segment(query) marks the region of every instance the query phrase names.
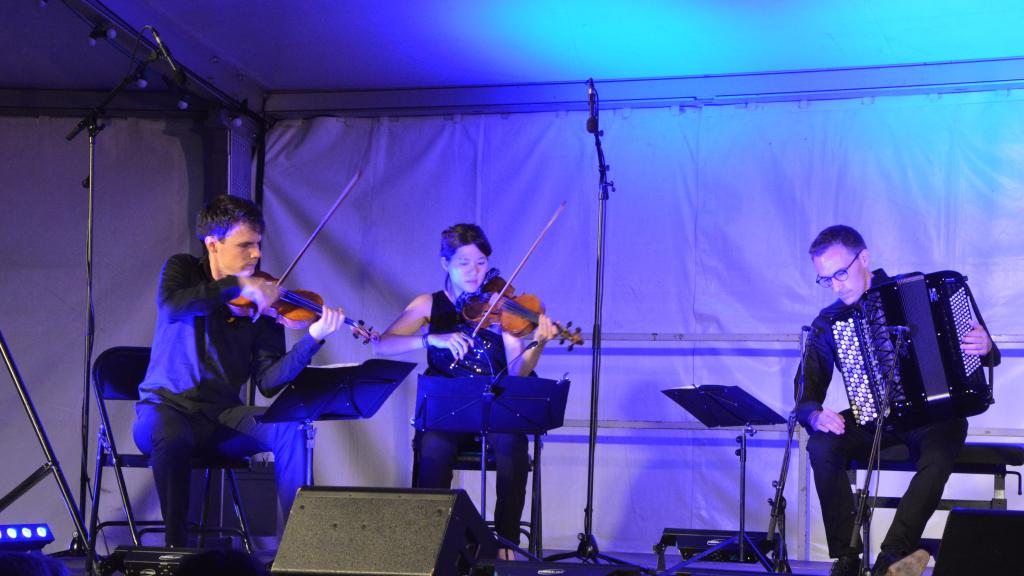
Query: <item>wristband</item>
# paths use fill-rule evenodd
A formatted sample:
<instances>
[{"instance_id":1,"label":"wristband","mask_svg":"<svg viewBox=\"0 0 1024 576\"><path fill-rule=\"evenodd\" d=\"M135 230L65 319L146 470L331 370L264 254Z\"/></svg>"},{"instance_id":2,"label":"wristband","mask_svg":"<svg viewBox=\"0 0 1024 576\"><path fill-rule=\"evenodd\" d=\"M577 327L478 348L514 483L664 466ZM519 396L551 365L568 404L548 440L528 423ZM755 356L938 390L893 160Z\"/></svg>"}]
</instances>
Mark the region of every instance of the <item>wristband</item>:
<instances>
[{"instance_id":1,"label":"wristband","mask_svg":"<svg viewBox=\"0 0 1024 576\"><path fill-rule=\"evenodd\" d=\"M429 333L427 333L422 335L421 341L423 345L424 348L429 348L430 346L428 341L429 335Z\"/></svg>"}]
</instances>

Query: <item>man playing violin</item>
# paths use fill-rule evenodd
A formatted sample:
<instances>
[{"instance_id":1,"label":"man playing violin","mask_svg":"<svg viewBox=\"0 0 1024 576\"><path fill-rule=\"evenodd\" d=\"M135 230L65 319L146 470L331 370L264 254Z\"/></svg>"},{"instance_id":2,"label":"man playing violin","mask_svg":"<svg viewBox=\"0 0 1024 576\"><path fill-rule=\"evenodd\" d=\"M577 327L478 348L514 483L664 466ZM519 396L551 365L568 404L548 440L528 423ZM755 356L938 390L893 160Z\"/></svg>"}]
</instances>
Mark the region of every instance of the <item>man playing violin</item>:
<instances>
[{"instance_id":1,"label":"man playing violin","mask_svg":"<svg viewBox=\"0 0 1024 576\"><path fill-rule=\"evenodd\" d=\"M341 308L324 308L322 316L308 327L307 333L286 353L284 329L269 316L235 317L226 303L242 295L253 302L257 312L267 310L279 298L280 288L262 279L252 278L259 260L264 221L258 206L247 200L225 195L213 199L197 215L197 233L207 252L202 258L180 253L169 258L163 268L157 295L158 312L149 367L142 383L133 433L138 448L150 458L164 521L167 546L186 546L186 519L190 489L191 459L194 455L217 455L243 457L266 451L274 452L278 495L286 518L303 477L304 438L295 425L258 423L255 418L265 409L241 404L241 387L249 380L267 397L276 394L306 366L328 337L343 326L345 317Z\"/></svg>"},{"instance_id":2,"label":"man playing violin","mask_svg":"<svg viewBox=\"0 0 1024 576\"><path fill-rule=\"evenodd\" d=\"M375 344L375 352L382 355L393 355L420 349L428 349L428 375L453 377L468 376L490 377L503 374L526 376L532 373L547 342L559 333L547 315L540 314L533 335L534 345L528 349L529 343L494 327L480 330L475 341L470 335L473 328L459 315L458 304L483 287L488 276L491 247L482 229L474 224L459 224L446 229L442 234L440 265L445 272L444 289L415 297ZM492 434L487 438L494 450L497 472L494 518L497 533L515 545L519 540L519 523L524 506L528 471L527 438L521 434ZM416 486L427 488L450 488L453 465L458 451L474 442L474 434L427 431L417 433L415 441L418 446L419 459ZM511 549L502 549L501 558L513 559Z\"/></svg>"}]
</instances>

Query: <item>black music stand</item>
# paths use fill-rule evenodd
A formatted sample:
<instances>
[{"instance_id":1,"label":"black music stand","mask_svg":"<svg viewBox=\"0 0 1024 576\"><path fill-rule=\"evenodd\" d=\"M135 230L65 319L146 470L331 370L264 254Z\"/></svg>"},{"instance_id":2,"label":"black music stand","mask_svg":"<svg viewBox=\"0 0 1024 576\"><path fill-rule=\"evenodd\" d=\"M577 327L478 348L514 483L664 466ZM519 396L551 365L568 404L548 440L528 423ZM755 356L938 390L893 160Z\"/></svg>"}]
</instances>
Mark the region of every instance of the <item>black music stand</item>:
<instances>
[{"instance_id":1,"label":"black music stand","mask_svg":"<svg viewBox=\"0 0 1024 576\"><path fill-rule=\"evenodd\" d=\"M391 394L416 366L414 363L379 359L371 359L359 365L332 367L307 367L290 383L258 420L265 423L297 422L305 434L306 441L304 486L313 486L313 453L315 445L316 421L364 419L372 417Z\"/></svg>"},{"instance_id":2,"label":"black music stand","mask_svg":"<svg viewBox=\"0 0 1024 576\"><path fill-rule=\"evenodd\" d=\"M662 575L672 576L681 568L711 555L729 546L738 545L740 559L745 559L745 549L748 545L759 562L767 571L772 572L772 565L757 546L750 539L745 529L745 489L747 437L756 434L755 426L785 424L787 420L738 386L703 385L698 387L684 387L662 390L663 393L697 418L701 423L710 428L730 426L743 426L743 432L736 440L741 444L737 453L740 458L740 526L737 534L713 547L664 571Z\"/></svg>"},{"instance_id":3,"label":"black music stand","mask_svg":"<svg viewBox=\"0 0 1024 576\"><path fill-rule=\"evenodd\" d=\"M418 381L416 410L413 425L417 430L459 432L480 434L481 440L481 516L486 522L486 461L487 439L490 433L541 434L562 426L570 382L564 378L558 381L533 377L500 377L494 384L490 378L476 377L451 378L420 375ZM505 546L514 548L534 559L538 559L496 534L497 539Z\"/></svg>"}]
</instances>

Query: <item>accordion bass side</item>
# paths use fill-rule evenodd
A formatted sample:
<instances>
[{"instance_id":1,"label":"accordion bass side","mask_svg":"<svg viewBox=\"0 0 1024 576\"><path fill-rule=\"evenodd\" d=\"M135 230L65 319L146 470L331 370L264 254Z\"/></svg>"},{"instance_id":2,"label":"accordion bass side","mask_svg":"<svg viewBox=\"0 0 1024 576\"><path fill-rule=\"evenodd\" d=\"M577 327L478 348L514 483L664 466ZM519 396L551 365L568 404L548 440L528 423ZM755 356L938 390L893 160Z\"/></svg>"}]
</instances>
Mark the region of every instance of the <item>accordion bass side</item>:
<instances>
[{"instance_id":1,"label":"accordion bass side","mask_svg":"<svg viewBox=\"0 0 1024 576\"><path fill-rule=\"evenodd\" d=\"M890 412L886 422L896 429L904 429L954 417L981 414L993 402L991 385L985 376L980 357L960 351L961 338L972 329L976 307L965 277L953 270L927 274L916 273L898 276L867 291L858 303L830 319L837 350L837 361L855 419L860 425L869 425L877 420L882 406L883 392L889 388ZM894 326L907 326L909 330L899 351L895 349Z\"/></svg>"}]
</instances>

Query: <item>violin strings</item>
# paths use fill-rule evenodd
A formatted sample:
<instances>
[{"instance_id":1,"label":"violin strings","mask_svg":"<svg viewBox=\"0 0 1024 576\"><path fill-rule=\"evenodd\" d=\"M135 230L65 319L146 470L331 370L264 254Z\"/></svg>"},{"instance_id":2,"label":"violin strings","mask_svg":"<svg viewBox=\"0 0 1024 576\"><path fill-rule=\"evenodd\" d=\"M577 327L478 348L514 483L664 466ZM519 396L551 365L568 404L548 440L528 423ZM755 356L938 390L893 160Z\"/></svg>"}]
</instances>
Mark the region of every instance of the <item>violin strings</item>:
<instances>
[{"instance_id":1,"label":"violin strings","mask_svg":"<svg viewBox=\"0 0 1024 576\"><path fill-rule=\"evenodd\" d=\"M505 299L502 305L502 309L506 309L515 314L531 322L536 323L539 319L539 315L531 310L524 307L514 300L512 299Z\"/></svg>"},{"instance_id":2,"label":"violin strings","mask_svg":"<svg viewBox=\"0 0 1024 576\"><path fill-rule=\"evenodd\" d=\"M539 321L539 315L531 310L524 307L513 299L505 298L501 308L506 309L515 314L531 322L536 323ZM558 330L560 335L567 332L562 326L557 323L553 323Z\"/></svg>"},{"instance_id":3,"label":"violin strings","mask_svg":"<svg viewBox=\"0 0 1024 576\"><path fill-rule=\"evenodd\" d=\"M288 290L282 290L281 299L291 304L305 308L318 314L322 314L322 307L315 302Z\"/></svg>"},{"instance_id":4,"label":"violin strings","mask_svg":"<svg viewBox=\"0 0 1024 576\"><path fill-rule=\"evenodd\" d=\"M311 300L288 290L282 290L281 299L291 304L305 308L318 314L323 315L322 306ZM348 326L358 327L357 322L346 316L343 322Z\"/></svg>"}]
</instances>

